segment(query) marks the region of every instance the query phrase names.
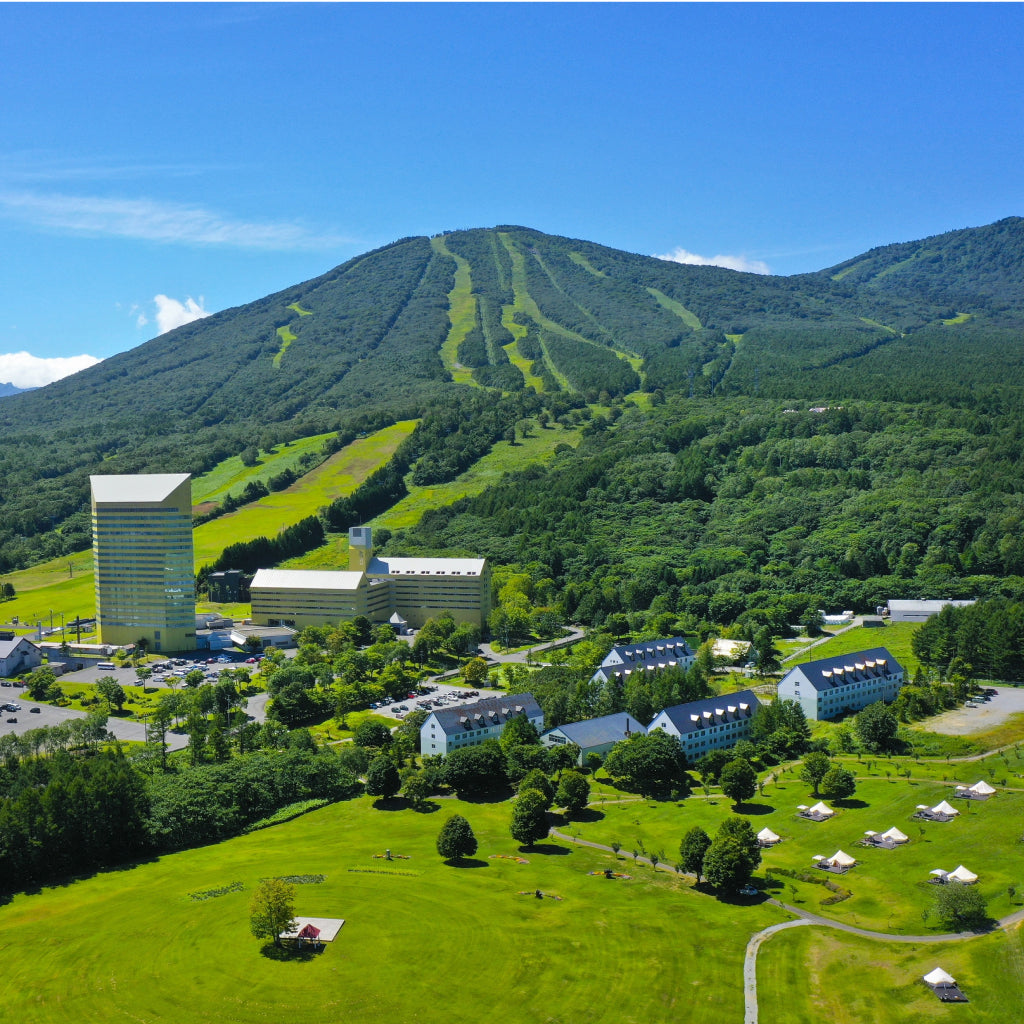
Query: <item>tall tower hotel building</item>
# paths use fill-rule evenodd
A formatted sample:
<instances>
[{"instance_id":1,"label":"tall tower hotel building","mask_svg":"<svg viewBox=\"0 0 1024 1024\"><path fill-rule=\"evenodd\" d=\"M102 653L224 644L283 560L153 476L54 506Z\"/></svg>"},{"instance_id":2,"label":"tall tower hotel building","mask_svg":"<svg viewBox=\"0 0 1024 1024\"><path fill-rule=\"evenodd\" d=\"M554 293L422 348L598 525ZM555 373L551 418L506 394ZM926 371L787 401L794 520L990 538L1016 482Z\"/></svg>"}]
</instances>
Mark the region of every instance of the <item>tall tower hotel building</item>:
<instances>
[{"instance_id":1,"label":"tall tower hotel building","mask_svg":"<svg viewBox=\"0 0 1024 1024\"><path fill-rule=\"evenodd\" d=\"M101 643L121 645L147 638L151 651L179 651L195 649L195 605L193 560L191 486L189 474L92 475L91 479L93 545L97 618Z\"/></svg>"}]
</instances>

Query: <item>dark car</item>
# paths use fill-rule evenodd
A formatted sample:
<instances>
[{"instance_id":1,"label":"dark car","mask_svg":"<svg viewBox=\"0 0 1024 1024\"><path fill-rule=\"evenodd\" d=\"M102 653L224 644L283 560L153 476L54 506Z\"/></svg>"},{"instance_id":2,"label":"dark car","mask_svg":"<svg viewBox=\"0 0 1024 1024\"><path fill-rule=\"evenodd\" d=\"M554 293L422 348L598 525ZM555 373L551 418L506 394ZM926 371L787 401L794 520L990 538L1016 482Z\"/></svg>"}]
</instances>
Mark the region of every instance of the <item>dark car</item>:
<instances>
[{"instance_id":1,"label":"dark car","mask_svg":"<svg viewBox=\"0 0 1024 1024\"><path fill-rule=\"evenodd\" d=\"M41 713L41 709L38 707L34 707L30 708L30 713L34 713L38 714Z\"/></svg>"},{"instance_id":2,"label":"dark car","mask_svg":"<svg viewBox=\"0 0 1024 1024\"><path fill-rule=\"evenodd\" d=\"M17 723L18 721L19 720L15 717L10 717L5 720L9 723Z\"/></svg>"}]
</instances>

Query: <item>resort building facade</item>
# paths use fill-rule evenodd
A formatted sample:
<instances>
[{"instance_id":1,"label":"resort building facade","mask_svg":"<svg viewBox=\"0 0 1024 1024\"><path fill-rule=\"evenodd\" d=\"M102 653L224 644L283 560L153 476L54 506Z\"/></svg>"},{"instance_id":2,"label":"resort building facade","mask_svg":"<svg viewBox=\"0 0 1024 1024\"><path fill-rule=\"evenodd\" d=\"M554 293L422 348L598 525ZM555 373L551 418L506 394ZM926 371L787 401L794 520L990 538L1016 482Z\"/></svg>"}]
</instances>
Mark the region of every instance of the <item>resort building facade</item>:
<instances>
[{"instance_id":1,"label":"resort building facade","mask_svg":"<svg viewBox=\"0 0 1024 1024\"><path fill-rule=\"evenodd\" d=\"M300 570L259 570L250 587L253 623L268 625L286 625L301 629L309 625L326 625L363 616L374 622L387 622L397 613L411 628L419 628L429 619L448 611L457 624L468 622L483 628L490 611L490 574L485 558L382 558L373 556L371 528L357 527L349 530L349 567L347 571Z\"/></svg>"},{"instance_id":2,"label":"resort building facade","mask_svg":"<svg viewBox=\"0 0 1024 1024\"><path fill-rule=\"evenodd\" d=\"M655 716L647 728L648 734L659 728L677 738L682 749L691 763L711 749L733 747L737 742L750 738L752 724L761 708L761 703L752 690L747 689L726 695L689 702L665 709Z\"/></svg>"},{"instance_id":3,"label":"resort building facade","mask_svg":"<svg viewBox=\"0 0 1024 1024\"><path fill-rule=\"evenodd\" d=\"M778 685L778 699L790 699L800 704L807 719L820 720L830 719L847 712L856 711L878 701L892 702L905 681L905 671L886 648L880 647L859 652L820 659L795 666L787 672Z\"/></svg>"},{"instance_id":4,"label":"resort building facade","mask_svg":"<svg viewBox=\"0 0 1024 1024\"><path fill-rule=\"evenodd\" d=\"M185 651L196 647L191 487L189 474L91 475L91 501L97 623L102 644L128 645L144 639L153 651Z\"/></svg>"},{"instance_id":5,"label":"resort building facade","mask_svg":"<svg viewBox=\"0 0 1024 1024\"><path fill-rule=\"evenodd\" d=\"M509 720L524 714L540 733L543 727L544 716L535 698L529 692L485 698L455 707L438 709L431 712L420 729L420 750L423 755L447 754L453 750L481 744L484 740L499 738Z\"/></svg>"}]
</instances>

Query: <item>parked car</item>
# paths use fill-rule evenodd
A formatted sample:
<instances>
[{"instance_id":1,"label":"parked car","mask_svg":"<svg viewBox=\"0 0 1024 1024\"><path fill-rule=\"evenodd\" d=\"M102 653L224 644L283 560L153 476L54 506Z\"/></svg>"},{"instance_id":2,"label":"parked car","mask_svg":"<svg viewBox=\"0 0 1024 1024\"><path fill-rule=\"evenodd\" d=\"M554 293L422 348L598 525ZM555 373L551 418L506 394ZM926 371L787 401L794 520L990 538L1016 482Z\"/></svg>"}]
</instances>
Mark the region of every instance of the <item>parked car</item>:
<instances>
[{"instance_id":1,"label":"parked car","mask_svg":"<svg viewBox=\"0 0 1024 1024\"><path fill-rule=\"evenodd\" d=\"M34 713L38 714L41 713L41 709L38 707L34 707L30 708L30 713Z\"/></svg>"},{"instance_id":2,"label":"parked car","mask_svg":"<svg viewBox=\"0 0 1024 1024\"><path fill-rule=\"evenodd\" d=\"M8 717L6 721L9 723L17 723L18 719L15 717Z\"/></svg>"}]
</instances>

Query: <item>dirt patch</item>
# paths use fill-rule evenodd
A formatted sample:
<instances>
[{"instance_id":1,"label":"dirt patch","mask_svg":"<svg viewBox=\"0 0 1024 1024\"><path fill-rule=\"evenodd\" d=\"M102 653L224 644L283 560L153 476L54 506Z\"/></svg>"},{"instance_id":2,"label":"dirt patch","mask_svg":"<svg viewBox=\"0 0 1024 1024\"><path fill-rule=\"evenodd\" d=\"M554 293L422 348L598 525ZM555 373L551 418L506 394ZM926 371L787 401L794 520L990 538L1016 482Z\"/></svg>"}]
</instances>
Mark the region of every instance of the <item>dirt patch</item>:
<instances>
[{"instance_id":1,"label":"dirt patch","mask_svg":"<svg viewBox=\"0 0 1024 1024\"><path fill-rule=\"evenodd\" d=\"M976 707L962 707L942 714L930 720L927 725L929 731L950 735L967 736L977 733L986 732L1003 724L1010 716L1024 711L1024 688L1006 687L998 687L996 695L986 702L978 702Z\"/></svg>"}]
</instances>

